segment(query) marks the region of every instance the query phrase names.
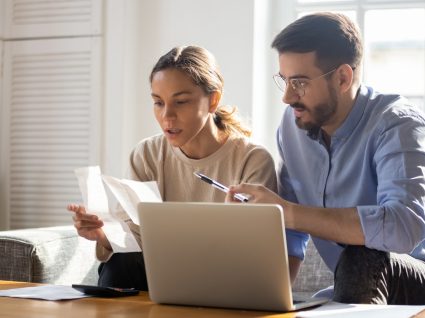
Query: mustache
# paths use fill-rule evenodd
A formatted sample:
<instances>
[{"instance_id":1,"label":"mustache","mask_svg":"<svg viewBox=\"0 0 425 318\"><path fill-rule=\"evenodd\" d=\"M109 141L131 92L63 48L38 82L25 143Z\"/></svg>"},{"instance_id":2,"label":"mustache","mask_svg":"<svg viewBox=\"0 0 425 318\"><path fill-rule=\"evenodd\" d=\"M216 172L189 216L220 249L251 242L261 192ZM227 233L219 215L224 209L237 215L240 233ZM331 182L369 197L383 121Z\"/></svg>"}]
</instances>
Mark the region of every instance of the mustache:
<instances>
[{"instance_id":1,"label":"mustache","mask_svg":"<svg viewBox=\"0 0 425 318\"><path fill-rule=\"evenodd\" d=\"M295 104L290 104L290 107L298 109L305 110L306 108L304 104L300 103L293 103Z\"/></svg>"}]
</instances>

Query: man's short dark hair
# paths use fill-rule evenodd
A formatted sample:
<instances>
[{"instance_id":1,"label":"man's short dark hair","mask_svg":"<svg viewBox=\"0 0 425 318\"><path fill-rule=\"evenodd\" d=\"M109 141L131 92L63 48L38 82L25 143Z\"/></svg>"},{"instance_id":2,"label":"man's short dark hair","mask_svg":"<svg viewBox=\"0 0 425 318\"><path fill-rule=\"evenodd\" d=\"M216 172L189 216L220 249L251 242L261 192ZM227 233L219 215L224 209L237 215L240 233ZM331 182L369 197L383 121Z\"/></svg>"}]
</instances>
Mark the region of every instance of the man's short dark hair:
<instances>
[{"instance_id":1,"label":"man's short dark hair","mask_svg":"<svg viewBox=\"0 0 425 318\"><path fill-rule=\"evenodd\" d=\"M342 14L326 12L322 12L304 16L298 19L286 27L277 35L273 41L272 46L281 54L286 52L301 53L316 52L317 65L322 71L326 72L342 64L348 64L354 69L360 65L363 53L363 46L360 33L356 25L346 16Z\"/></svg>"}]
</instances>

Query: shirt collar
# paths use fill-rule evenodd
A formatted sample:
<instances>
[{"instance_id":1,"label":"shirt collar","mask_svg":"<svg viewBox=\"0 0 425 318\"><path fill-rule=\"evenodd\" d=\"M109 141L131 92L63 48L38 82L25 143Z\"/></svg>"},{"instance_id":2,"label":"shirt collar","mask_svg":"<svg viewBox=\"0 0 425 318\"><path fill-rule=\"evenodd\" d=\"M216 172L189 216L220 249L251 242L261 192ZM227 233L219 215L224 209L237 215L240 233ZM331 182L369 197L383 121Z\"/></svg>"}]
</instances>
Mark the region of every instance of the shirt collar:
<instances>
[{"instance_id":1,"label":"shirt collar","mask_svg":"<svg viewBox=\"0 0 425 318\"><path fill-rule=\"evenodd\" d=\"M367 100L369 93L367 87L361 85L358 92L356 99L352 108L350 112L347 117L339 128L337 129L331 139L345 139L349 137L359 122L364 113L367 104Z\"/></svg>"},{"instance_id":2,"label":"shirt collar","mask_svg":"<svg viewBox=\"0 0 425 318\"><path fill-rule=\"evenodd\" d=\"M367 102L366 103L369 93L367 87L361 84L356 99L352 108L347 117L339 128L335 132L332 137L332 140L343 140L349 137L357 125L361 118L364 112ZM320 140L322 137L322 132L320 128L319 130L315 131L310 131L306 134L314 140Z\"/></svg>"}]
</instances>

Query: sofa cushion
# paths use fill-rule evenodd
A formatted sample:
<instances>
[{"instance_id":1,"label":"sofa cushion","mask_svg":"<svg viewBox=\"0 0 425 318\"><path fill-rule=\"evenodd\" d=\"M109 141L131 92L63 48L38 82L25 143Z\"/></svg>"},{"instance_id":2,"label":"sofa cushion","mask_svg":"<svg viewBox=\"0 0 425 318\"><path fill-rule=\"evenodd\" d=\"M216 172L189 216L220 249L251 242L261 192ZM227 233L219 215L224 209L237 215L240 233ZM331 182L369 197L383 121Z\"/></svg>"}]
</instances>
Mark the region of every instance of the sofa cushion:
<instances>
[{"instance_id":1,"label":"sofa cushion","mask_svg":"<svg viewBox=\"0 0 425 318\"><path fill-rule=\"evenodd\" d=\"M82 238L78 236L73 226L59 226L57 227L52 227L5 231L0 232L0 279L7 280L70 285L74 283L87 284L97 284L97 268L99 264L95 257L95 243Z\"/></svg>"},{"instance_id":2,"label":"sofa cushion","mask_svg":"<svg viewBox=\"0 0 425 318\"><path fill-rule=\"evenodd\" d=\"M300 270L294 283L292 289L294 293L298 298L302 298L309 297L319 290L326 288L333 285L333 274L327 267L320 256L315 247L311 239L308 243L304 261L301 266Z\"/></svg>"}]
</instances>

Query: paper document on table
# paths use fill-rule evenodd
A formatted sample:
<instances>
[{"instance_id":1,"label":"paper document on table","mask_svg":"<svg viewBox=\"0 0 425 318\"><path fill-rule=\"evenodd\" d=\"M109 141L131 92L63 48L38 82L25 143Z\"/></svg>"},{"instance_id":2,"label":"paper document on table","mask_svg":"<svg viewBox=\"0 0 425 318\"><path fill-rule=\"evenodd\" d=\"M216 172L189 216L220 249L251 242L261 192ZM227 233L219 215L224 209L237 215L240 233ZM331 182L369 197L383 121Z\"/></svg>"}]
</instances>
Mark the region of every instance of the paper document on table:
<instances>
[{"instance_id":1,"label":"paper document on table","mask_svg":"<svg viewBox=\"0 0 425 318\"><path fill-rule=\"evenodd\" d=\"M339 317L350 318L362 318L366 317L383 318L406 318L414 316L425 309L425 306L388 305L380 305L358 304L345 304L334 302L330 302L317 308L306 311L301 311L296 314L296 317L308 318L312 317L335 318Z\"/></svg>"},{"instance_id":2,"label":"paper document on table","mask_svg":"<svg viewBox=\"0 0 425 318\"><path fill-rule=\"evenodd\" d=\"M140 182L132 180L123 179L119 179L109 176L103 176L104 181L116 198L120 204L127 213L135 225L140 225L138 217L137 206L139 202L162 202L161 196L156 182Z\"/></svg>"},{"instance_id":3,"label":"paper document on table","mask_svg":"<svg viewBox=\"0 0 425 318\"><path fill-rule=\"evenodd\" d=\"M49 300L53 301L58 300L66 300L83 298L92 296L87 295L75 289L70 286L54 285L42 285L44 286L27 287L17 288L4 290L0 290L0 297L28 298L35 299Z\"/></svg>"},{"instance_id":4,"label":"paper document on table","mask_svg":"<svg viewBox=\"0 0 425 318\"><path fill-rule=\"evenodd\" d=\"M104 226L102 228L111 246L114 253L125 252L137 252L141 251L139 246L128 225L113 212L109 210L108 200L102 180L100 169L97 165L92 167L79 168L74 170L79 182L80 189L85 207L88 213L95 214L104 222Z\"/></svg>"}]
</instances>

